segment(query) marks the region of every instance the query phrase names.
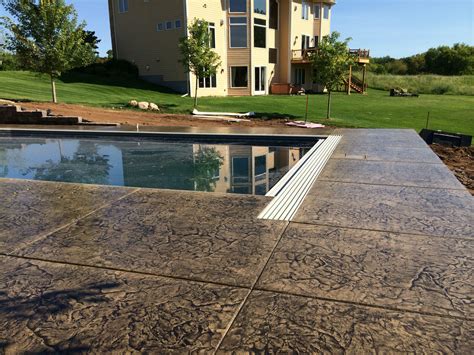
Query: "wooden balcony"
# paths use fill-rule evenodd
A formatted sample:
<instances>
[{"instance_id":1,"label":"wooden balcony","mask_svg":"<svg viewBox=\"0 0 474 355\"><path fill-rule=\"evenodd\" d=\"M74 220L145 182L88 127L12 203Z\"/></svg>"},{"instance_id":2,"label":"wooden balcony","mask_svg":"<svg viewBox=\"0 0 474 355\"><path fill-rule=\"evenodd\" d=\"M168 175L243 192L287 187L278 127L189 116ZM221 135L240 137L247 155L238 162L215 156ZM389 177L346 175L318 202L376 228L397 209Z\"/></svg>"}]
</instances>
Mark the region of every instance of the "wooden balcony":
<instances>
[{"instance_id":1,"label":"wooden balcony","mask_svg":"<svg viewBox=\"0 0 474 355\"><path fill-rule=\"evenodd\" d=\"M370 50L362 49L350 49L350 53L354 55L355 57L356 63L363 64L369 64L370 62Z\"/></svg>"},{"instance_id":2,"label":"wooden balcony","mask_svg":"<svg viewBox=\"0 0 474 355\"><path fill-rule=\"evenodd\" d=\"M315 52L316 50L317 52L317 48L307 48L309 49L292 50L292 58L291 62L294 64L301 64L310 63L310 54Z\"/></svg>"},{"instance_id":3,"label":"wooden balcony","mask_svg":"<svg viewBox=\"0 0 474 355\"><path fill-rule=\"evenodd\" d=\"M291 60L292 64L303 64L310 63L310 55L318 50L318 48L310 48L306 49L292 50L292 58ZM349 51L355 58L356 63L363 64L370 64L370 50L362 49L350 49Z\"/></svg>"}]
</instances>

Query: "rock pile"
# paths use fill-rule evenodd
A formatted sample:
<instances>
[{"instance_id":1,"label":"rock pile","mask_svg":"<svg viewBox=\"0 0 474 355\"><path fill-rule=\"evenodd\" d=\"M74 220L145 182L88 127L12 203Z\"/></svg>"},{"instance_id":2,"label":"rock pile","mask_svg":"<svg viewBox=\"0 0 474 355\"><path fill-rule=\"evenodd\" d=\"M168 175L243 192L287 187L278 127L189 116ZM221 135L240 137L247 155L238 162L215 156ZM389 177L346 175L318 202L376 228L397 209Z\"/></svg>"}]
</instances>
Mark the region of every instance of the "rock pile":
<instances>
[{"instance_id":1,"label":"rock pile","mask_svg":"<svg viewBox=\"0 0 474 355\"><path fill-rule=\"evenodd\" d=\"M137 108L141 110L160 111L160 109L158 105L154 103L150 102L147 102L143 101L139 102L136 100L131 100L130 102L129 100L128 106Z\"/></svg>"}]
</instances>

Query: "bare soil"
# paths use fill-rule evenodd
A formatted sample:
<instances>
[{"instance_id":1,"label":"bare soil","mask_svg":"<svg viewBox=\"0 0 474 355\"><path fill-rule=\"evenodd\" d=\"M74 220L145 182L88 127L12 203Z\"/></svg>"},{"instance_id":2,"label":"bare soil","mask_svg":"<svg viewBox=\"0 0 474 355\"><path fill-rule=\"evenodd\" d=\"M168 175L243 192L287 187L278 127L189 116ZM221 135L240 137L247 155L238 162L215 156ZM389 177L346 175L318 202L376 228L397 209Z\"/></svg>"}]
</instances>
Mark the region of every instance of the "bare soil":
<instances>
[{"instance_id":1,"label":"bare soil","mask_svg":"<svg viewBox=\"0 0 474 355\"><path fill-rule=\"evenodd\" d=\"M474 146L468 147L450 147L434 144L430 146L433 150L441 159L453 172L461 183L463 183L474 196Z\"/></svg>"},{"instance_id":2,"label":"bare soil","mask_svg":"<svg viewBox=\"0 0 474 355\"><path fill-rule=\"evenodd\" d=\"M243 127L288 127L284 124L288 121L282 119L274 119L268 120L258 119L254 119L250 122L241 121L237 123L233 122L201 120L197 119L190 115L168 114L164 114L149 112L141 112L136 110L122 109L110 109L72 104L60 104L30 102L28 103L21 103L21 106L27 109L34 109L51 110L53 115L74 116L78 116L91 121L99 123L118 123L127 125L160 126L174 127L175 126L200 127L228 127L232 125L237 125Z\"/></svg>"}]
</instances>

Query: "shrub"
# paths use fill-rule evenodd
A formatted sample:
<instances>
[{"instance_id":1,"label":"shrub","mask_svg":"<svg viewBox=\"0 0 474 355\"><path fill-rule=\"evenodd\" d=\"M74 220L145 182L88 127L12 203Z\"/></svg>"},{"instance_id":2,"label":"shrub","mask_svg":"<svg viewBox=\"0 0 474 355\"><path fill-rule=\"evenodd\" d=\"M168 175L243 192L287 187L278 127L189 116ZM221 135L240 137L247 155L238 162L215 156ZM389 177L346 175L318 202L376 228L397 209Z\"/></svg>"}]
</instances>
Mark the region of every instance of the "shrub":
<instances>
[{"instance_id":1,"label":"shrub","mask_svg":"<svg viewBox=\"0 0 474 355\"><path fill-rule=\"evenodd\" d=\"M439 84L432 86L431 90L430 90L432 94L442 95L452 91L451 87L449 85L445 84Z\"/></svg>"},{"instance_id":2,"label":"shrub","mask_svg":"<svg viewBox=\"0 0 474 355\"><path fill-rule=\"evenodd\" d=\"M139 71L136 65L125 60L103 59L99 59L94 63L85 67L75 69L71 72L76 73L82 73L95 75L105 77L130 77L137 78L139 75Z\"/></svg>"},{"instance_id":3,"label":"shrub","mask_svg":"<svg viewBox=\"0 0 474 355\"><path fill-rule=\"evenodd\" d=\"M9 71L20 70L21 66L17 58L14 54L7 52L1 52L0 50L0 71Z\"/></svg>"}]
</instances>

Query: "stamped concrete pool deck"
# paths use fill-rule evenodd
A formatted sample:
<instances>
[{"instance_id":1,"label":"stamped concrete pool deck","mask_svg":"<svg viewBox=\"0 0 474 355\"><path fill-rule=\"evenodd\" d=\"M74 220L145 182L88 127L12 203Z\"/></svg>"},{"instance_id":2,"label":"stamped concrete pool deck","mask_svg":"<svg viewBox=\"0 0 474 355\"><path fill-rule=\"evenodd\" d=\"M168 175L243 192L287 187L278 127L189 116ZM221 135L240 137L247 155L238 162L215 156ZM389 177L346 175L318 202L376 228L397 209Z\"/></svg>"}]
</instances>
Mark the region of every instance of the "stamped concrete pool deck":
<instances>
[{"instance_id":1,"label":"stamped concrete pool deck","mask_svg":"<svg viewBox=\"0 0 474 355\"><path fill-rule=\"evenodd\" d=\"M474 199L415 132L410 130L341 130L333 133L343 135L342 141L291 223L256 219L271 198L193 192L127 188L0 179L0 353L41 352L264 353L379 353L408 352L469 354L474 347Z\"/></svg>"}]
</instances>

